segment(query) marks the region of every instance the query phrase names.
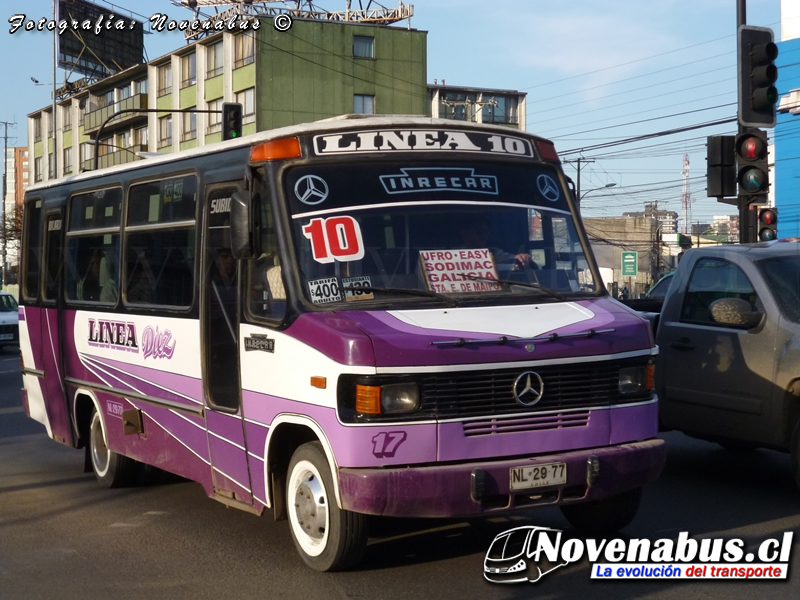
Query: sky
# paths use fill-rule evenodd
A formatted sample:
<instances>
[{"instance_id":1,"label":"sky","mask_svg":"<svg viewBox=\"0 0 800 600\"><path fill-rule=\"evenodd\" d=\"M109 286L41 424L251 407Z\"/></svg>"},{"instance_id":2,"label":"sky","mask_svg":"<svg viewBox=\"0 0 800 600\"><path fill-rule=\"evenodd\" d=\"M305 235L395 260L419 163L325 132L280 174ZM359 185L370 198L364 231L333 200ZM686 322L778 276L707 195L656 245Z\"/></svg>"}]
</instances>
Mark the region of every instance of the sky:
<instances>
[{"instance_id":1,"label":"sky","mask_svg":"<svg viewBox=\"0 0 800 600\"><path fill-rule=\"evenodd\" d=\"M735 207L705 197L706 136L736 133L736 123L702 127L667 136L663 132L736 118L736 0L443 0L407 0L415 7L410 27L428 32L427 82L444 81L449 85L510 89L527 93L527 131L553 139L563 160L566 173L576 180L576 159L581 158L582 213L586 216L619 216L625 211L643 210L645 203L657 203L658 208L677 211L682 223L710 222L714 215L735 214ZM26 115L51 103L52 61L52 34L25 30L10 34L8 24L0 35L0 55L4 57L0 71L0 121L17 123L9 128L9 145L27 145ZM190 18L192 13L165 0L115 0L117 12L132 11L146 19L158 12L172 19ZM772 28L780 40L780 0L747 0L747 24ZM52 0L3 0L3 24L14 14L25 14L29 20L52 16ZM153 60L184 44L181 34L163 33L145 35L146 58ZM328 10L344 11L346 0L319 0L316 5ZM800 83L778 80L779 92L800 87ZM685 184L691 201L688 215L681 204ZM383 0L384 7L397 7L397 0ZM641 136L654 136L638 142L624 142ZM62 84L65 72L58 70L57 81ZM688 157L688 174L684 176L684 157ZM35 85L31 77L47 85Z\"/></svg>"}]
</instances>

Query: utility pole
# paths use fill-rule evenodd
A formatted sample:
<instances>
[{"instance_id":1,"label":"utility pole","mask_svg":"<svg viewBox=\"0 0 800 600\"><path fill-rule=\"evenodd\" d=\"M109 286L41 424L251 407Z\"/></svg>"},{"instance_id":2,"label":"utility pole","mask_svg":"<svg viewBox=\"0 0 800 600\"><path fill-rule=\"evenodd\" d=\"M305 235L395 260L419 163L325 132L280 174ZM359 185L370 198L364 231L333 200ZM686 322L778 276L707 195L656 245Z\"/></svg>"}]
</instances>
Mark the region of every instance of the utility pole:
<instances>
[{"instance_id":1,"label":"utility pole","mask_svg":"<svg viewBox=\"0 0 800 600\"><path fill-rule=\"evenodd\" d=\"M2 278L0 282L0 288L6 285L6 250L7 246L6 217L5 207L7 194L7 182L8 160L7 152L8 146L8 126L17 124L12 122L0 122L4 127L4 147L3 158L4 164L2 186L2 198L0 212L0 227L2 227L2 234L0 257L2 264L0 264L0 271Z\"/></svg>"},{"instance_id":2,"label":"utility pole","mask_svg":"<svg viewBox=\"0 0 800 600\"><path fill-rule=\"evenodd\" d=\"M576 181L576 199L578 203L580 203L581 195L581 163L594 163L596 159L589 159L582 157L578 157L577 159L569 160L564 160L563 162L568 164L571 163L576 163L577 174Z\"/></svg>"}]
</instances>

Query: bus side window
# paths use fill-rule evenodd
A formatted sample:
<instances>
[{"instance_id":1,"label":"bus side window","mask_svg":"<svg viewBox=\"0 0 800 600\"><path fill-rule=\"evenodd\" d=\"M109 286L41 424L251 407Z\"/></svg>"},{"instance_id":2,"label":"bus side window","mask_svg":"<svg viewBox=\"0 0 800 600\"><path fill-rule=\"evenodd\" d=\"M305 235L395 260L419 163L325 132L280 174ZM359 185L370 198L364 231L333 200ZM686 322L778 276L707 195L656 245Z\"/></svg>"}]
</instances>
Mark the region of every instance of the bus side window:
<instances>
[{"instance_id":1,"label":"bus side window","mask_svg":"<svg viewBox=\"0 0 800 600\"><path fill-rule=\"evenodd\" d=\"M25 223L23 239L25 244L23 290L23 297L27 300L36 300L39 296L40 260L42 255L41 238L42 200L38 199L27 202L24 212Z\"/></svg>"}]
</instances>

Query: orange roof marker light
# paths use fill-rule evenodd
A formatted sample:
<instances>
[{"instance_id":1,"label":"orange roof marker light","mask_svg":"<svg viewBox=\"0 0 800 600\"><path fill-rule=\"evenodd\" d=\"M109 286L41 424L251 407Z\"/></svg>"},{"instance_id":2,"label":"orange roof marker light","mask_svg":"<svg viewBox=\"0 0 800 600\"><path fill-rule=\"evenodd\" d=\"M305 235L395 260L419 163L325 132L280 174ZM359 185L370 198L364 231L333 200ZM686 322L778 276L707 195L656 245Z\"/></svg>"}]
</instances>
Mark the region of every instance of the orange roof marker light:
<instances>
[{"instance_id":1,"label":"orange roof marker light","mask_svg":"<svg viewBox=\"0 0 800 600\"><path fill-rule=\"evenodd\" d=\"M298 137L291 137L274 140L259 144L252 147L250 157L251 162L260 162L302 157L302 153Z\"/></svg>"}]
</instances>

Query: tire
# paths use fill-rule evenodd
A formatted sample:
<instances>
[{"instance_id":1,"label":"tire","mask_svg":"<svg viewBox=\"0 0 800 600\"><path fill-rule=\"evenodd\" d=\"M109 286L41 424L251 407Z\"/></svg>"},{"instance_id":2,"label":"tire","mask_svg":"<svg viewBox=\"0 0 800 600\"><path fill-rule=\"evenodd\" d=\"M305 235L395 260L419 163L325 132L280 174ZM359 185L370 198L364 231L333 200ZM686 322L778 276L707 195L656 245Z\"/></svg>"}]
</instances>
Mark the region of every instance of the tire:
<instances>
[{"instance_id":1,"label":"tire","mask_svg":"<svg viewBox=\"0 0 800 600\"><path fill-rule=\"evenodd\" d=\"M107 488L121 487L131 485L134 481L137 473L136 468L136 461L112 451L106 445L104 433L104 427L101 416L95 408L92 414L89 437L89 452L92 468L96 478L100 485Z\"/></svg>"},{"instance_id":2,"label":"tire","mask_svg":"<svg viewBox=\"0 0 800 600\"><path fill-rule=\"evenodd\" d=\"M640 487L607 498L583 503L563 505L560 507L564 516L579 533L591 536L606 535L617 531L629 525L636 515L641 501L642 488Z\"/></svg>"},{"instance_id":3,"label":"tire","mask_svg":"<svg viewBox=\"0 0 800 600\"><path fill-rule=\"evenodd\" d=\"M290 462L286 482L286 504L291 533L296 547L305 563L313 569L320 572L342 570L352 567L362 558L367 542L367 528L366 515L343 510L337 506L331 473L326 456L318 441L301 445L294 453Z\"/></svg>"}]
</instances>

